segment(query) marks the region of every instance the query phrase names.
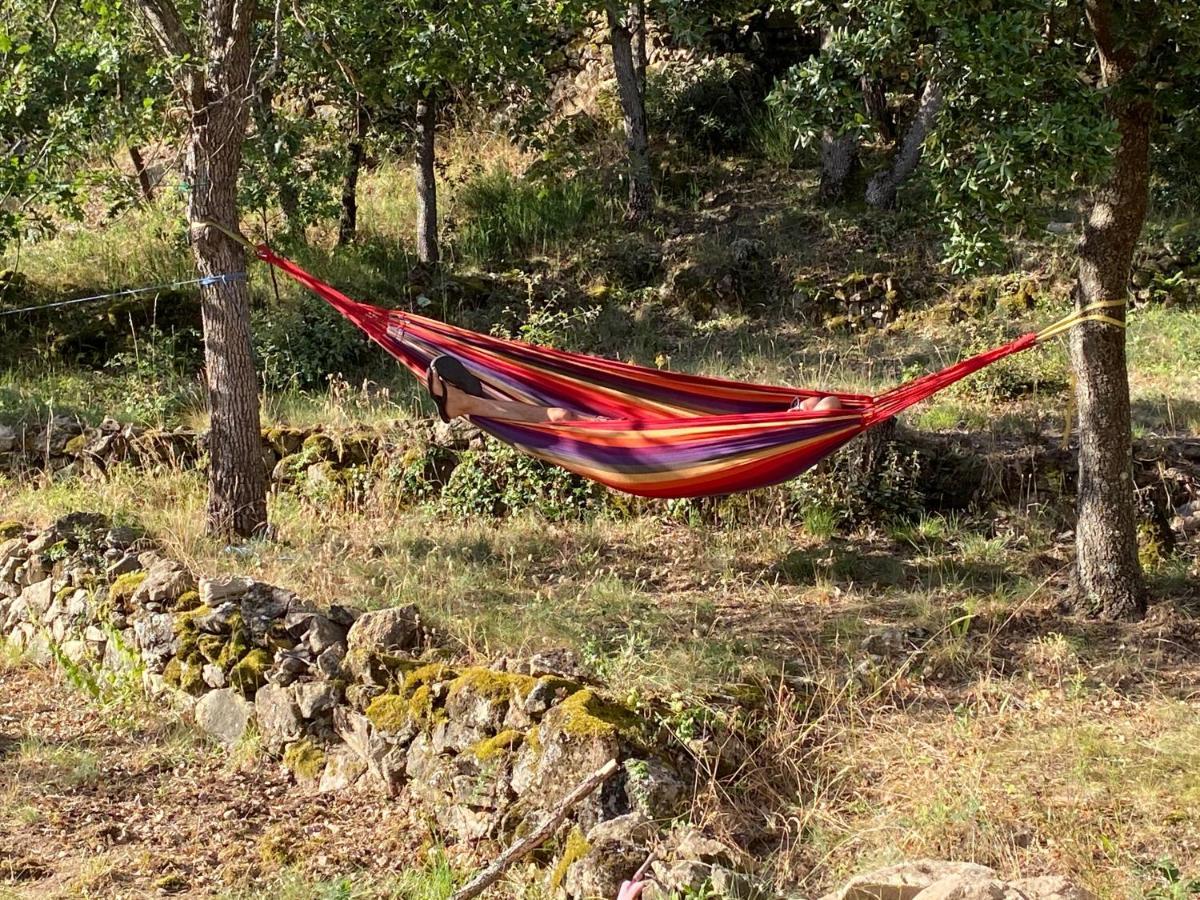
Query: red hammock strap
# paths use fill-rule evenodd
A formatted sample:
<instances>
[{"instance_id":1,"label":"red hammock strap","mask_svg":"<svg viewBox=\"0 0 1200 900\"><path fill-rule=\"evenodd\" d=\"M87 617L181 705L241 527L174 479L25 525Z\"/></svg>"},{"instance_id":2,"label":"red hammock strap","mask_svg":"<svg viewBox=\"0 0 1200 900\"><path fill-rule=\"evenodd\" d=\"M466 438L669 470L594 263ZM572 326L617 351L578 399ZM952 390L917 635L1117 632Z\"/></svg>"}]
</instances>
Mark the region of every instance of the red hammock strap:
<instances>
[{"instance_id":1,"label":"red hammock strap","mask_svg":"<svg viewBox=\"0 0 1200 900\"><path fill-rule=\"evenodd\" d=\"M1038 333L1028 333L1006 344L963 360L946 368L912 380L876 397L865 417L865 422L868 426L895 415L967 376L1005 357L1033 346L1039 341Z\"/></svg>"}]
</instances>

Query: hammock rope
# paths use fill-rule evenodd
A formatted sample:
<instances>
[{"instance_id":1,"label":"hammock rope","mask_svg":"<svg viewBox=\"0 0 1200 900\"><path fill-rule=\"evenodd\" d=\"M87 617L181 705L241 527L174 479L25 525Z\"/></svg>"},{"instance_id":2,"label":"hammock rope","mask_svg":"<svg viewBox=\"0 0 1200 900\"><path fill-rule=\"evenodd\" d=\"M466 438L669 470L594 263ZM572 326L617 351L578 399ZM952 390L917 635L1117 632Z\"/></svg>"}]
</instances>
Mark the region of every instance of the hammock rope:
<instances>
[{"instance_id":1,"label":"hammock rope","mask_svg":"<svg viewBox=\"0 0 1200 900\"><path fill-rule=\"evenodd\" d=\"M994 362L1049 340L1084 322L1125 327L1125 322L1104 312L1124 305L1123 301L1100 301L1075 311L1051 325L876 395L753 384L662 370L480 334L410 312L386 309L355 301L262 244L254 248L245 238L215 223L202 222L249 246L258 257L319 296L423 381L430 362L441 353L455 355L483 384L488 397L563 408L599 418L539 424L472 416L473 423L493 436L533 456L620 491L649 497L677 498L718 495L780 483L800 474L863 432ZM837 396L841 409L793 410L797 398Z\"/></svg>"}]
</instances>

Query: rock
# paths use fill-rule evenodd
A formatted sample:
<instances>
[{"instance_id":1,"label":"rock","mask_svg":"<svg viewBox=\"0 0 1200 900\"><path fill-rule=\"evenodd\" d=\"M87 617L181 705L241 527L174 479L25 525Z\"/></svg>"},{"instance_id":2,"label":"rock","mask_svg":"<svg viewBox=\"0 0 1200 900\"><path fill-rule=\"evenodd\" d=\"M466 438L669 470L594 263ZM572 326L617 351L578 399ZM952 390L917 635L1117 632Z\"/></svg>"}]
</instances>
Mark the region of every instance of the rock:
<instances>
[{"instance_id":1,"label":"rock","mask_svg":"<svg viewBox=\"0 0 1200 900\"><path fill-rule=\"evenodd\" d=\"M234 744L242 738L251 719L255 713L255 705L244 699L238 691L226 688L209 691L201 697L195 707L195 715L197 724L202 730L228 745Z\"/></svg>"},{"instance_id":2,"label":"rock","mask_svg":"<svg viewBox=\"0 0 1200 900\"><path fill-rule=\"evenodd\" d=\"M176 654L178 643L173 627L173 617L168 613L147 613L135 620L133 624L136 645L141 652L142 658L153 673L161 673L168 660Z\"/></svg>"},{"instance_id":3,"label":"rock","mask_svg":"<svg viewBox=\"0 0 1200 900\"><path fill-rule=\"evenodd\" d=\"M914 900L1016 900L1016 895L1008 892L1003 882L993 878L982 879L957 876L949 876L936 882L915 895Z\"/></svg>"},{"instance_id":4,"label":"rock","mask_svg":"<svg viewBox=\"0 0 1200 900\"><path fill-rule=\"evenodd\" d=\"M550 676L575 681L583 681L589 676L571 649L561 648L537 653L529 658L527 669L528 674L535 677Z\"/></svg>"},{"instance_id":5,"label":"rock","mask_svg":"<svg viewBox=\"0 0 1200 900\"><path fill-rule=\"evenodd\" d=\"M54 597L53 583L51 579L47 578L25 588L20 596L28 609L31 617L35 621L40 620L42 616L46 614L52 604Z\"/></svg>"},{"instance_id":6,"label":"rock","mask_svg":"<svg viewBox=\"0 0 1200 900\"><path fill-rule=\"evenodd\" d=\"M288 742L296 740L302 735L303 723L294 696L293 688L267 684L258 689L254 701L254 705L260 733L268 747L277 748Z\"/></svg>"},{"instance_id":7,"label":"rock","mask_svg":"<svg viewBox=\"0 0 1200 900\"><path fill-rule=\"evenodd\" d=\"M675 771L661 761L655 760L628 759L624 762L625 780L624 789L630 808L654 820L669 820L681 814L689 802L691 793L688 787ZM720 848L728 850L717 842L713 841Z\"/></svg>"},{"instance_id":8,"label":"rock","mask_svg":"<svg viewBox=\"0 0 1200 900\"><path fill-rule=\"evenodd\" d=\"M331 683L324 681L314 681L295 685L294 690L297 706L302 717L306 719L312 719L334 707L339 699L339 692Z\"/></svg>"},{"instance_id":9,"label":"rock","mask_svg":"<svg viewBox=\"0 0 1200 900\"><path fill-rule=\"evenodd\" d=\"M149 566L146 577L133 593L131 601L135 606L144 606L148 604L167 604L173 602L186 592L196 588L196 581L183 565L176 560L166 559L159 559Z\"/></svg>"},{"instance_id":10,"label":"rock","mask_svg":"<svg viewBox=\"0 0 1200 900\"><path fill-rule=\"evenodd\" d=\"M639 814L633 813L598 823L587 832L585 852L570 863L566 871L564 883L568 896L574 898L615 897L623 881L640 866L646 857L655 834L655 827Z\"/></svg>"},{"instance_id":11,"label":"rock","mask_svg":"<svg viewBox=\"0 0 1200 900\"><path fill-rule=\"evenodd\" d=\"M356 753L348 747L339 747L328 754L325 768L319 782L318 791L322 793L336 792L352 787L367 771L366 762Z\"/></svg>"},{"instance_id":12,"label":"rock","mask_svg":"<svg viewBox=\"0 0 1200 900\"><path fill-rule=\"evenodd\" d=\"M92 656L92 651L87 642L83 640L77 640L73 639L64 641L60 644L59 649L65 658L74 664L79 665L89 660Z\"/></svg>"},{"instance_id":13,"label":"rock","mask_svg":"<svg viewBox=\"0 0 1200 900\"><path fill-rule=\"evenodd\" d=\"M313 615L309 622L303 638L305 644L315 656L319 656L326 650L335 645L343 643L347 636L346 629L336 624L326 617L319 615Z\"/></svg>"},{"instance_id":14,"label":"rock","mask_svg":"<svg viewBox=\"0 0 1200 900\"><path fill-rule=\"evenodd\" d=\"M255 583L253 579L242 576L222 576L211 578L201 578L199 582L199 592L201 604L214 609L226 601L243 597L248 593Z\"/></svg>"},{"instance_id":15,"label":"rock","mask_svg":"<svg viewBox=\"0 0 1200 900\"><path fill-rule=\"evenodd\" d=\"M346 654L346 647L343 641L330 646L316 658L316 669L319 674L327 679L339 679L343 677L343 664Z\"/></svg>"},{"instance_id":16,"label":"rock","mask_svg":"<svg viewBox=\"0 0 1200 900\"><path fill-rule=\"evenodd\" d=\"M111 581L121 576L132 572L139 571L142 567L137 555L126 553L110 565L105 572L106 578Z\"/></svg>"},{"instance_id":17,"label":"rock","mask_svg":"<svg viewBox=\"0 0 1200 900\"><path fill-rule=\"evenodd\" d=\"M226 602L206 613L193 616L191 622L198 632L213 635L231 634L233 621L240 612L238 605L232 602Z\"/></svg>"},{"instance_id":18,"label":"rock","mask_svg":"<svg viewBox=\"0 0 1200 900\"><path fill-rule=\"evenodd\" d=\"M894 865L857 876L836 892L827 895L821 900L914 900L924 889L951 876L967 880L984 880L996 878L996 873L991 869L977 864L928 860L919 860Z\"/></svg>"},{"instance_id":19,"label":"rock","mask_svg":"<svg viewBox=\"0 0 1200 900\"><path fill-rule=\"evenodd\" d=\"M1044 877L1017 879L1009 882L1008 887L1018 892L1017 896L1025 900L1100 900L1095 894L1079 886L1067 878L1060 876L1042 876Z\"/></svg>"},{"instance_id":20,"label":"rock","mask_svg":"<svg viewBox=\"0 0 1200 900\"><path fill-rule=\"evenodd\" d=\"M202 666L201 673L202 679L206 685L217 690L227 686L227 677L225 672L219 665L208 663Z\"/></svg>"},{"instance_id":21,"label":"rock","mask_svg":"<svg viewBox=\"0 0 1200 900\"><path fill-rule=\"evenodd\" d=\"M356 620L349 630L347 644L350 651L361 650L367 652L386 652L409 651L417 648L421 642L422 629L419 614L415 605L366 612Z\"/></svg>"},{"instance_id":22,"label":"rock","mask_svg":"<svg viewBox=\"0 0 1200 900\"><path fill-rule=\"evenodd\" d=\"M16 447L18 439L14 429L6 425L0 425L0 453L6 453L11 451Z\"/></svg>"},{"instance_id":23,"label":"rock","mask_svg":"<svg viewBox=\"0 0 1200 900\"><path fill-rule=\"evenodd\" d=\"M104 535L103 543L107 546L122 551L127 551L135 545L143 536L142 530L128 526L114 526Z\"/></svg>"}]
</instances>

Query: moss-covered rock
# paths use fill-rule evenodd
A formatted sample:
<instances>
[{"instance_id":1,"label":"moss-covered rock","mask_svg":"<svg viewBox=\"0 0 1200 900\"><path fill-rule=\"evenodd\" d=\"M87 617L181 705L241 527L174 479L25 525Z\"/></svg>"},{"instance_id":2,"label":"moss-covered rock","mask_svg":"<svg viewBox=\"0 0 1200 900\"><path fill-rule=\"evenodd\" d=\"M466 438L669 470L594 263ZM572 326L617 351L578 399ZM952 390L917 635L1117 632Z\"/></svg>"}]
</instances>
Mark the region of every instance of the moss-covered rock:
<instances>
[{"instance_id":1,"label":"moss-covered rock","mask_svg":"<svg viewBox=\"0 0 1200 900\"><path fill-rule=\"evenodd\" d=\"M194 696L202 694L206 688L202 678L200 665L176 656L169 661L163 671L164 680L170 685Z\"/></svg>"},{"instance_id":2,"label":"moss-covered rock","mask_svg":"<svg viewBox=\"0 0 1200 900\"><path fill-rule=\"evenodd\" d=\"M64 449L64 454L71 456L77 456L83 452L90 441L90 437L86 433L82 433L72 437L65 442Z\"/></svg>"},{"instance_id":3,"label":"moss-covered rock","mask_svg":"<svg viewBox=\"0 0 1200 900\"><path fill-rule=\"evenodd\" d=\"M391 734L399 733L407 728L414 720L413 712L408 698L394 693L387 693L374 698L367 707L365 714L378 731Z\"/></svg>"},{"instance_id":4,"label":"moss-covered rock","mask_svg":"<svg viewBox=\"0 0 1200 900\"><path fill-rule=\"evenodd\" d=\"M272 663L272 656L268 651L262 648L256 648L251 650L229 669L228 676L229 684L249 698L266 682L266 674Z\"/></svg>"},{"instance_id":5,"label":"moss-covered rock","mask_svg":"<svg viewBox=\"0 0 1200 900\"><path fill-rule=\"evenodd\" d=\"M24 532L24 528L22 524L18 522L10 520L0 521L0 541L7 540L22 536Z\"/></svg>"},{"instance_id":6,"label":"moss-covered rock","mask_svg":"<svg viewBox=\"0 0 1200 900\"><path fill-rule=\"evenodd\" d=\"M180 595L176 600L173 606L174 611L179 613L190 612L196 610L202 606L199 592L194 590L189 590Z\"/></svg>"},{"instance_id":7,"label":"moss-covered rock","mask_svg":"<svg viewBox=\"0 0 1200 900\"><path fill-rule=\"evenodd\" d=\"M564 734L580 738L605 737L620 735L633 739L643 738L649 723L627 707L605 700L589 688L573 694L556 707L554 721Z\"/></svg>"},{"instance_id":8,"label":"moss-covered rock","mask_svg":"<svg viewBox=\"0 0 1200 900\"><path fill-rule=\"evenodd\" d=\"M525 738L523 733L514 729L506 729L491 738L481 741L470 748L470 752L481 762L492 760L511 752L519 747Z\"/></svg>"},{"instance_id":9,"label":"moss-covered rock","mask_svg":"<svg viewBox=\"0 0 1200 900\"><path fill-rule=\"evenodd\" d=\"M326 762L326 754L307 738L290 744L286 749L283 756L283 764L299 782L314 782L319 779Z\"/></svg>"},{"instance_id":10,"label":"moss-covered rock","mask_svg":"<svg viewBox=\"0 0 1200 900\"><path fill-rule=\"evenodd\" d=\"M495 671L484 667L475 666L462 670L456 678L450 682L449 693L451 699L466 693L497 702L511 700L517 693L526 694L537 684L537 679L527 675Z\"/></svg>"},{"instance_id":11,"label":"moss-covered rock","mask_svg":"<svg viewBox=\"0 0 1200 900\"><path fill-rule=\"evenodd\" d=\"M337 450L334 439L325 433L314 433L304 440L300 450L310 463L323 460L332 461L337 459Z\"/></svg>"},{"instance_id":12,"label":"moss-covered rock","mask_svg":"<svg viewBox=\"0 0 1200 900\"><path fill-rule=\"evenodd\" d=\"M570 866L588 854L592 849L578 825L574 825L571 830L565 842L563 851L550 876L550 885L552 890L556 891L561 887Z\"/></svg>"},{"instance_id":13,"label":"moss-covered rock","mask_svg":"<svg viewBox=\"0 0 1200 900\"><path fill-rule=\"evenodd\" d=\"M128 603L137 589L147 579L148 571L140 571L127 573L118 577L110 586L108 595L110 600L116 605L122 605Z\"/></svg>"}]
</instances>

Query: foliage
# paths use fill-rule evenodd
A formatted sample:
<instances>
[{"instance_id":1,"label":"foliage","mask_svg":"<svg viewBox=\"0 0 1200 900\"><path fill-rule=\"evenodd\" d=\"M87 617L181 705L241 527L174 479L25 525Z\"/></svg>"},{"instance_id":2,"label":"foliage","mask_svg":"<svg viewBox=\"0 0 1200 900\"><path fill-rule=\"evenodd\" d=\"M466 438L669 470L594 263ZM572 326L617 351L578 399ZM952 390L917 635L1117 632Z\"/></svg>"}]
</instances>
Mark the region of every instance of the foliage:
<instances>
[{"instance_id":1,"label":"foliage","mask_svg":"<svg viewBox=\"0 0 1200 900\"><path fill-rule=\"evenodd\" d=\"M744 148L751 141L753 124L762 106L763 86L761 76L745 63L726 57L702 58L694 63L681 63L653 73L647 80L646 93L647 117L663 132L703 152L725 152Z\"/></svg>"},{"instance_id":2,"label":"foliage","mask_svg":"<svg viewBox=\"0 0 1200 900\"><path fill-rule=\"evenodd\" d=\"M596 484L564 470L532 458L506 445L492 444L484 451L466 451L442 492L441 501L447 511L458 516L486 515L491 517L530 510L550 520L580 518L594 513L604 501L604 490Z\"/></svg>"},{"instance_id":3,"label":"foliage","mask_svg":"<svg viewBox=\"0 0 1200 900\"><path fill-rule=\"evenodd\" d=\"M306 390L325 388L331 374L354 372L369 360L370 346L360 331L348 323L319 298L303 295L285 303L257 309L252 314L253 336L257 364L265 389L276 391L291 388Z\"/></svg>"},{"instance_id":4,"label":"foliage","mask_svg":"<svg viewBox=\"0 0 1200 900\"><path fill-rule=\"evenodd\" d=\"M516 176L507 167L499 166L468 181L457 193L457 203L461 207L464 221L456 230L455 247L465 259L482 266L504 263L561 247L576 237L596 221L601 211L597 188L584 176L566 180L550 176L537 179Z\"/></svg>"}]
</instances>

